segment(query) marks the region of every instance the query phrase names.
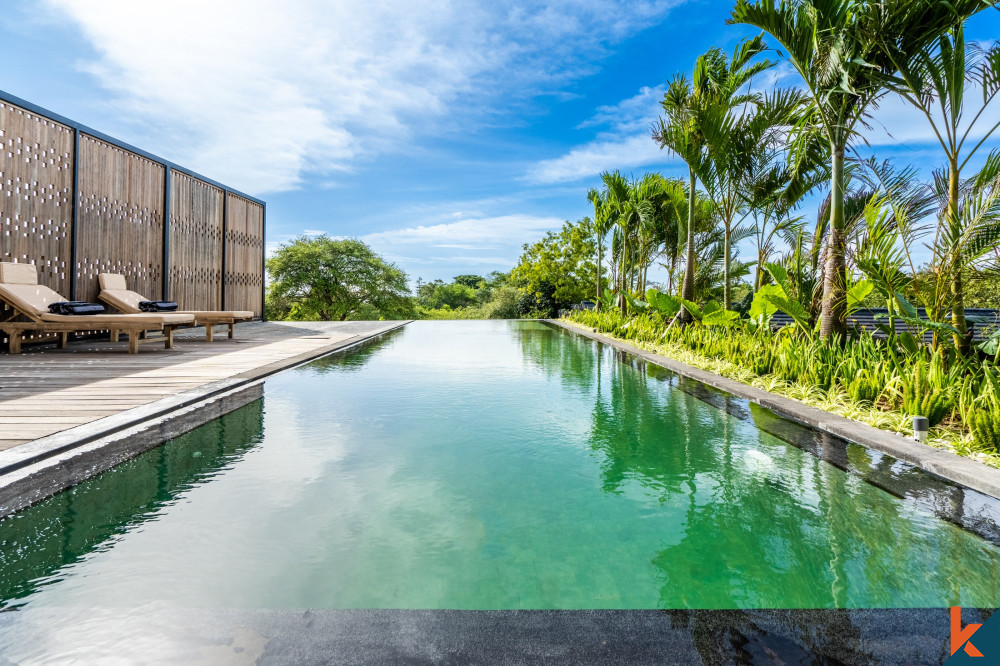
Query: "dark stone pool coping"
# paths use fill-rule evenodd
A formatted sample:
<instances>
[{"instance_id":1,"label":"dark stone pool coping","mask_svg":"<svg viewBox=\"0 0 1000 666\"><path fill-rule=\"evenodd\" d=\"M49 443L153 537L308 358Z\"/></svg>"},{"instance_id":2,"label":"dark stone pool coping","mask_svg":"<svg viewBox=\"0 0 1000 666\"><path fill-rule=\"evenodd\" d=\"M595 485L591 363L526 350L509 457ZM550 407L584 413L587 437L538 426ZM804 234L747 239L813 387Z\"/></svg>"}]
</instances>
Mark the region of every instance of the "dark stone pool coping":
<instances>
[{"instance_id":1,"label":"dark stone pool coping","mask_svg":"<svg viewBox=\"0 0 1000 666\"><path fill-rule=\"evenodd\" d=\"M41 607L0 613L0 643L7 643L6 657L0 653L0 666L25 661L42 661L54 654L72 654L90 663L123 662L192 663L325 664L941 664L950 656L948 609L761 610L528 610L488 611L426 610L102 609ZM984 623L992 613L989 609L962 609L963 623Z\"/></svg>"},{"instance_id":2,"label":"dark stone pool coping","mask_svg":"<svg viewBox=\"0 0 1000 666\"><path fill-rule=\"evenodd\" d=\"M270 375L311 361L331 353L345 351L405 326L410 321L386 322L384 326L293 356L138 407L45 437L0 453L0 518L10 515L208 422L261 397L261 382Z\"/></svg>"},{"instance_id":3,"label":"dark stone pool coping","mask_svg":"<svg viewBox=\"0 0 1000 666\"><path fill-rule=\"evenodd\" d=\"M876 450L916 466L930 473L994 498L1000 499L1000 471L971 459L913 441L899 434L885 431L713 373L693 367L670 358L650 352L623 341L601 334L581 325L562 320L547 320L550 324L597 341L712 387L762 406L785 418Z\"/></svg>"}]
</instances>

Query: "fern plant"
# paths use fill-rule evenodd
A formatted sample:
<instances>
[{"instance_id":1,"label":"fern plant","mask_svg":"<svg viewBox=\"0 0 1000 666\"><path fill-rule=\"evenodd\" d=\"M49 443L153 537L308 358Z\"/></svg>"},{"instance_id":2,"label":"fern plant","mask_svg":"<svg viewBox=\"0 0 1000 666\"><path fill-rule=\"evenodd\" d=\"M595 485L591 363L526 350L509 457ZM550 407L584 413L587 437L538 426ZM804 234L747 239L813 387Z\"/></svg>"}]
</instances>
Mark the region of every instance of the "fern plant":
<instances>
[{"instance_id":1,"label":"fern plant","mask_svg":"<svg viewBox=\"0 0 1000 666\"><path fill-rule=\"evenodd\" d=\"M971 419L971 428L974 441L978 448L993 452L1000 452L1000 412L984 409L974 411Z\"/></svg>"},{"instance_id":2,"label":"fern plant","mask_svg":"<svg viewBox=\"0 0 1000 666\"><path fill-rule=\"evenodd\" d=\"M912 368L902 379L902 396L903 410L910 416L925 416L929 421L932 427L940 423L953 408L953 403L947 390L940 388L932 383L928 364L918 362Z\"/></svg>"}]
</instances>

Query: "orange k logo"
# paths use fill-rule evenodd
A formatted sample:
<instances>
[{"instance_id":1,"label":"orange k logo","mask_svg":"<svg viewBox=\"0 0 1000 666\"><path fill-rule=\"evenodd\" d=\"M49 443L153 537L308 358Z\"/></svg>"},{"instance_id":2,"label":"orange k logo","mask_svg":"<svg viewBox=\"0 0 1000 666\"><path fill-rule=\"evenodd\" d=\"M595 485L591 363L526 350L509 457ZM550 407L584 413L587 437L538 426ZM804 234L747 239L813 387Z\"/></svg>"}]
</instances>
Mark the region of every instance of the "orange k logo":
<instances>
[{"instance_id":1,"label":"orange k logo","mask_svg":"<svg viewBox=\"0 0 1000 666\"><path fill-rule=\"evenodd\" d=\"M950 607L951 645L951 654L954 655L959 649L964 647L964 651L971 657L983 657L984 655L972 644L970 640L973 635L982 625L980 624L970 624L963 630L961 626L961 611L960 607Z\"/></svg>"}]
</instances>

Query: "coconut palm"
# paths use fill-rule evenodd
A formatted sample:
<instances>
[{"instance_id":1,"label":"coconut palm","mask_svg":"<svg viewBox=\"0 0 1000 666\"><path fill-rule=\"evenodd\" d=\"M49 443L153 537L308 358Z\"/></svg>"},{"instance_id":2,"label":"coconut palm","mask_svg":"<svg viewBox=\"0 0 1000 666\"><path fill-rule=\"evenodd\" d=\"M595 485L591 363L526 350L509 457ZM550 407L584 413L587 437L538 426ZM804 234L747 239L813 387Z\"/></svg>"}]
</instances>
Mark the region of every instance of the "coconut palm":
<instances>
[{"instance_id":1,"label":"coconut palm","mask_svg":"<svg viewBox=\"0 0 1000 666\"><path fill-rule=\"evenodd\" d=\"M594 227L597 246L597 269L595 299L596 307L600 308L602 292L603 268L603 248L607 235L610 231L613 223L611 219L606 194L591 187L586 195L594 207Z\"/></svg>"},{"instance_id":2,"label":"coconut palm","mask_svg":"<svg viewBox=\"0 0 1000 666\"><path fill-rule=\"evenodd\" d=\"M722 278L724 309L730 308L732 246L740 232L739 223L746 213L740 185L743 176L755 154L764 144L777 138L775 130L788 120L791 111L801 104L802 96L793 91L779 91L766 96L747 88L754 76L774 66L776 62L770 60L752 61L767 49L762 35L740 43L728 58L719 47L711 49L697 60L695 80L707 109L701 118L702 130L708 148L706 158L696 166L697 175L716 208L723 230Z\"/></svg>"},{"instance_id":3,"label":"coconut palm","mask_svg":"<svg viewBox=\"0 0 1000 666\"><path fill-rule=\"evenodd\" d=\"M934 240L931 270L937 277L928 307L929 311L943 312L946 303L950 301L953 313L952 326L959 331L955 335L955 346L961 350L968 350L971 342L967 330L956 325L955 310L962 308L961 298L962 274L982 268L985 260L995 269L1000 262L997 249L1000 244L1000 151L994 151L989 155L983 168L973 177L960 181L957 185L957 202L955 202L951 173L937 172L935 179L935 189L940 210L940 223ZM963 311L961 323L966 325Z\"/></svg>"},{"instance_id":4,"label":"coconut palm","mask_svg":"<svg viewBox=\"0 0 1000 666\"><path fill-rule=\"evenodd\" d=\"M845 152L856 139L870 112L888 91L888 81L896 72L896 61L917 52L945 32L949 28L941 0L767 0L738 0L729 22L752 25L772 35L786 50L787 58L805 82L812 105L797 127L799 139L793 150L817 131L829 143L831 154L830 185L831 197L826 269L824 275L821 333L824 337L845 332L846 255L844 206L845 184ZM986 4L986 0L953 0L951 4L959 15L969 15ZM894 40L890 46L887 42L886 34Z\"/></svg>"},{"instance_id":5,"label":"coconut palm","mask_svg":"<svg viewBox=\"0 0 1000 666\"><path fill-rule=\"evenodd\" d=\"M696 251L694 238L696 222L698 172L704 169L703 164L707 158L706 140L703 133L704 117L709 111L699 91L705 88L693 88L685 74L678 74L670 81L661 104L666 116L659 118L659 127L654 132L653 137L660 145L680 157L688 167L688 209L685 250L685 271L681 294L687 301L695 298L695 271ZM685 309L683 316L685 321L690 321L690 316Z\"/></svg>"},{"instance_id":6,"label":"coconut palm","mask_svg":"<svg viewBox=\"0 0 1000 666\"><path fill-rule=\"evenodd\" d=\"M960 225L969 219L959 215L962 172L983 145L1000 127L1000 122L981 128L984 112L1000 91L1000 46L995 42L989 50L965 41L963 25L968 16L959 12L974 10L979 3L945 7L952 17L952 28L915 52L902 52L890 35L882 37L885 52L899 73L889 80L894 89L924 114L947 158L945 205L942 211L941 224L946 227L940 239L959 239L963 234ZM959 332L955 336L956 347L967 354L969 350L964 304L963 276L960 270L946 277L950 284L952 324ZM980 89L983 94L970 104L967 88L971 85ZM965 263L961 256L953 255L946 262L955 269ZM962 243L950 247L950 252L960 252Z\"/></svg>"}]
</instances>

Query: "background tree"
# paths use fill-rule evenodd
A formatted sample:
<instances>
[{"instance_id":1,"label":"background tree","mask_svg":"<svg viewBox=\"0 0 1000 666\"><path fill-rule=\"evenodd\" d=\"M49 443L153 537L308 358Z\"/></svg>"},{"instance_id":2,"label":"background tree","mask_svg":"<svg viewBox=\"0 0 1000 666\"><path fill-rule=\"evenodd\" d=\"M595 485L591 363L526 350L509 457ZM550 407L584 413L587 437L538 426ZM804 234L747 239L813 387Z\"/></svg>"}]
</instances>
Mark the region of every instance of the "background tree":
<instances>
[{"instance_id":1,"label":"background tree","mask_svg":"<svg viewBox=\"0 0 1000 666\"><path fill-rule=\"evenodd\" d=\"M566 222L560 231L548 232L544 238L533 244L525 244L518 264L511 273L508 284L519 289L524 296L520 305L523 314L535 313L547 317L556 317L560 308L567 308L588 298L593 289L597 267L593 259L596 253L596 242L593 223L588 217L574 223Z\"/></svg>"},{"instance_id":2,"label":"background tree","mask_svg":"<svg viewBox=\"0 0 1000 666\"><path fill-rule=\"evenodd\" d=\"M407 275L394 265L385 261L362 242L354 239L335 240L324 235L313 238L303 236L280 246L272 258L266 262L270 282L267 295L271 314L285 315L277 318L308 321L341 321L355 319L404 319L414 316L414 306L407 284Z\"/></svg>"}]
</instances>

